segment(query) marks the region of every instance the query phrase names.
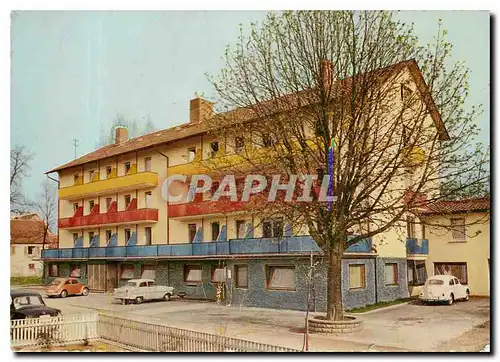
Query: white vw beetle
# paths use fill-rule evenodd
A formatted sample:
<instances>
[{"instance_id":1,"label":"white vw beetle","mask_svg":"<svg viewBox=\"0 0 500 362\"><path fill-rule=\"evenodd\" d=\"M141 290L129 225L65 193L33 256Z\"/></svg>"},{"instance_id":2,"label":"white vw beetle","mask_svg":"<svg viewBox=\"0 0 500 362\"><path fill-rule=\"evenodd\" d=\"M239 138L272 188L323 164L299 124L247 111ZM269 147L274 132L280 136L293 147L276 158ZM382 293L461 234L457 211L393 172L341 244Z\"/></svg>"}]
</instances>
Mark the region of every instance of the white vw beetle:
<instances>
[{"instance_id":1,"label":"white vw beetle","mask_svg":"<svg viewBox=\"0 0 500 362\"><path fill-rule=\"evenodd\" d=\"M153 279L131 279L126 284L126 285L116 289L114 289L113 298L118 299L124 304L134 301L136 304L140 304L145 300L157 300L162 299L168 301L173 294L174 288L161 285L157 285Z\"/></svg>"},{"instance_id":2,"label":"white vw beetle","mask_svg":"<svg viewBox=\"0 0 500 362\"><path fill-rule=\"evenodd\" d=\"M420 293L419 299L425 303L428 302L447 302L450 306L455 301L460 299L465 300L469 300L470 291L466 285L462 285L458 279L451 275L436 275L428 278Z\"/></svg>"}]
</instances>

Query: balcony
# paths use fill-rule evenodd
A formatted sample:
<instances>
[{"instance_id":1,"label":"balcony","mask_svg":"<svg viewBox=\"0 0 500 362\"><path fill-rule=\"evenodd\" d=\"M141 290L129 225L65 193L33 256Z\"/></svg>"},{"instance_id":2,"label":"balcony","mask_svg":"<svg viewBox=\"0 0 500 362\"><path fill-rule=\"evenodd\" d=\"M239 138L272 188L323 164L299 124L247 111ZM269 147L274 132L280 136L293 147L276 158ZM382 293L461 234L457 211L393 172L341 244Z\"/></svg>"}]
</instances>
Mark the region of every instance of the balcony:
<instances>
[{"instance_id":1,"label":"balcony","mask_svg":"<svg viewBox=\"0 0 500 362\"><path fill-rule=\"evenodd\" d=\"M131 190L154 187L158 186L158 174L153 172L146 172L134 173L132 169L132 173L118 177L112 177L104 180L100 180L87 183L73 185L68 187L60 188L58 192L59 199L69 200L87 197L93 197L105 194L122 192Z\"/></svg>"},{"instance_id":2,"label":"balcony","mask_svg":"<svg viewBox=\"0 0 500 362\"><path fill-rule=\"evenodd\" d=\"M127 223L149 223L158 221L158 209L152 209L149 208L145 209L139 209L102 213L91 214L83 216L75 216L68 218L63 218L59 219L58 224L59 229L68 229L77 228L79 229L96 227L102 225L109 225Z\"/></svg>"},{"instance_id":3,"label":"balcony","mask_svg":"<svg viewBox=\"0 0 500 362\"><path fill-rule=\"evenodd\" d=\"M414 238L408 238L406 241L406 249L407 255L428 255L429 249L429 244L427 239L420 239L418 240Z\"/></svg>"},{"instance_id":4,"label":"balcony","mask_svg":"<svg viewBox=\"0 0 500 362\"><path fill-rule=\"evenodd\" d=\"M119 246L59 249L48 249L42 251L42 259L83 259L102 258L109 259L153 257L160 258L201 257L257 256L274 255L308 255L312 252L320 255L321 250L310 236L293 236L280 239L272 238L259 238L233 239L226 241L160 245ZM374 254L371 248L371 239L359 241L363 245L345 253L370 253Z\"/></svg>"}]
</instances>

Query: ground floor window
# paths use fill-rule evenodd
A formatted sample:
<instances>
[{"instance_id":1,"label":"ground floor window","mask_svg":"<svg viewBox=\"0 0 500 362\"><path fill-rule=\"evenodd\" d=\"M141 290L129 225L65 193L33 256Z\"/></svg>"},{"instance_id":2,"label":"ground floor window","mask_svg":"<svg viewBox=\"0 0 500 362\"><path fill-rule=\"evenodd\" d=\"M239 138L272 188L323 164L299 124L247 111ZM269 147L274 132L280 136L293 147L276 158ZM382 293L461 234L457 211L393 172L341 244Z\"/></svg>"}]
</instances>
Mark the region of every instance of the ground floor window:
<instances>
[{"instance_id":1,"label":"ground floor window","mask_svg":"<svg viewBox=\"0 0 500 362\"><path fill-rule=\"evenodd\" d=\"M408 285L415 286L423 285L427 278L427 274L425 262L424 260L408 260L407 263Z\"/></svg>"},{"instance_id":2,"label":"ground floor window","mask_svg":"<svg viewBox=\"0 0 500 362\"><path fill-rule=\"evenodd\" d=\"M397 285L398 283L398 264L396 263L386 263L385 266L384 270L385 274L385 285L388 286L393 285Z\"/></svg>"},{"instance_id":3,"label":"ground floor window","mask_svg":"<svg viewBox=\"0 0 500 362\"><path fill-rule=\"evenodd\" d=\"M213 266L211 272L211 282L214 283L226 282L225 273L225 268L223 267L217 266Z\"/></svg>"},{"instance_id":4,"label":"ground floor window","mask_svg":"<svg viewBox=\"0 0 500 362\"><path fill-rule=\"evenodd\" d=\"M49 264L49 269L48 273L49 277L57 277L58 275L58 268L57 264Z\"/></svg>"},{"instance_id":5,"label":"ground floor window","mask_svg":"<svg viewBox=\"0 0 500 362\"><path fill-rule=\"evenodd\" d=\"M35 270L35 264L29 264L29 270Z\"/></svg>"},{"instance_id":6,"label":"ground floor window","mask_svg":"<svg viewBox=\"0 0 500 362\"><path fill-rule=\"evenodd\" d=\"M364 289L366 286L365 265L363 264L350 264L349 267L349 289Z\"/></svg>"},{"instance_id":7,"label":"ground floor window","mask_svg":"<svg viewBox=\"0 0 500 362\"><path fill-rule=\"evenodd\" d=\"M198 283L202 282L202 266L200 265L185 265L184 268L184 281L187 283Z\"/></svg>"},{"instance_id":8,"label":"ground floor window","mask_svg":"<svg viewBox=\"0 0 500 362\"><path fill-rule=\"evenodd\" d=\"M248 288L248 269L247 265L235 265L234 269L235 271L235 284L236 288Z\"/></svg>"},{"instance_id":9,"label":"ground floor window","mask_svg":"<svg viewBox=\"0 0 500 362\"><path fill-rule=\"evenodd\" d=\"M448 262L446 263L434 263L434 271L435 275L450 275L454 276L459 279L461 284L468 284L467 275L467 263L455 262Z\"/></svg>"},{"instance_id":10,"label":"ground floor window","mask_svg":"<svg viewBox=\"0 0 500 362\"><path fill-rule=\"evenodd\" d=\"M267 289L280 290L295 290L295 279L294 281L295 267L293 266L279 266L268 265L266 268L266 279Z\"/></svg>"},{"instance_id":11,"label":"ground floor window","mask_svg":"<svg viewBox=\"0 0 500 362\"><path fill-rule=\"evenodd\" d=\"M69 276L75 278L80 278L81 276L81 266L78 264L74 264L70 266L70 272Z\"/></svg>"},{"instance_id":12,"label":"ground floor window","mask_svg":"<svg viewBox=\"0 0 500 362\"><path fill-rule=\"evenodd\" d=\"M151 265L143 265L142 267L141 274L141 278L146 279L155 279L155 273L156 271L155 266Z\"/></svg>"},{"instance_id":13,"label":"ground floor window","mask_svg":"<svg viewBox=\"0 0 500 362\"><path fill-rule=\"evenodd\" d=\"M135 266L131 264L124 264L120 266L121 273L120 274L120 279L133 279L135 276Z\"/></svg>"}]
</instances>

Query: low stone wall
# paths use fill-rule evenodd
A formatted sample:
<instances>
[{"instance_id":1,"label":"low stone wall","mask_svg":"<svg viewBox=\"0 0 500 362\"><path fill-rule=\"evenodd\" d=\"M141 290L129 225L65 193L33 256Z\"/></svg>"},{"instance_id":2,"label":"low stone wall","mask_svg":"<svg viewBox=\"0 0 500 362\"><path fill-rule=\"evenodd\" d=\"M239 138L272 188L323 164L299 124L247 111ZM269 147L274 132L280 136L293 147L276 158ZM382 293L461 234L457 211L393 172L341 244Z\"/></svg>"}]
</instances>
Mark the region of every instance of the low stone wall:
<instances>
[{"instance_id":1,"label":"low stone wall","mask_svg":"<svg viewBox=\"0 0 500 362\"><path fill-rule=\"evenodd\" d=\"M350 333L358 331L361 327L362 321L358 318L346 316L343 321L332 321L324 319L320 317L311 318L309 321L309 329L311 333L324 334L341 334Z\"/></svg>"}]
</instances>

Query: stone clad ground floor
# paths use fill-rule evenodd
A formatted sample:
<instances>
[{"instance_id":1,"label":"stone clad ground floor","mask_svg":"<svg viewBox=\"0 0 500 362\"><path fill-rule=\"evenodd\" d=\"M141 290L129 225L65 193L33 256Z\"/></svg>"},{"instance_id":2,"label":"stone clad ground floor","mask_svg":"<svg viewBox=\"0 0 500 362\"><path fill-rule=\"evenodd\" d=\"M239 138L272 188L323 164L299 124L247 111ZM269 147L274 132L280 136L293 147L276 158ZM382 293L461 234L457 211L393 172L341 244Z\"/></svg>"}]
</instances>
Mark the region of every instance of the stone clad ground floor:
<instances>
[{"instance_id":1,"label":"stone clad ground floor","mask_svg":"<svg viewBox=\"0 0 500 362\"><path fill-rule=\"evenodd\" d=\"M310 260L308 256L281 257L277 258L245 258L218 260L185 259L181 260L89 260L57 262L46 262L44 274L46 284L56 277L74 277L86 284L94 291L110 291L133 278L154 278L157 283L174 287L176 292L185 292L185 298L194 299L216 300L219 296L225 303L237 306L300 310L307 310L307 297L310 289L310 310L321 312L326 309L326 266L322 257L314 256L312 284L309 283ZM377 302L409 297L407 274L407 260L403 258L357 257L343 258L342 271L343 308L348 309L373 304Z\"/></svg>"}]
</instances>

